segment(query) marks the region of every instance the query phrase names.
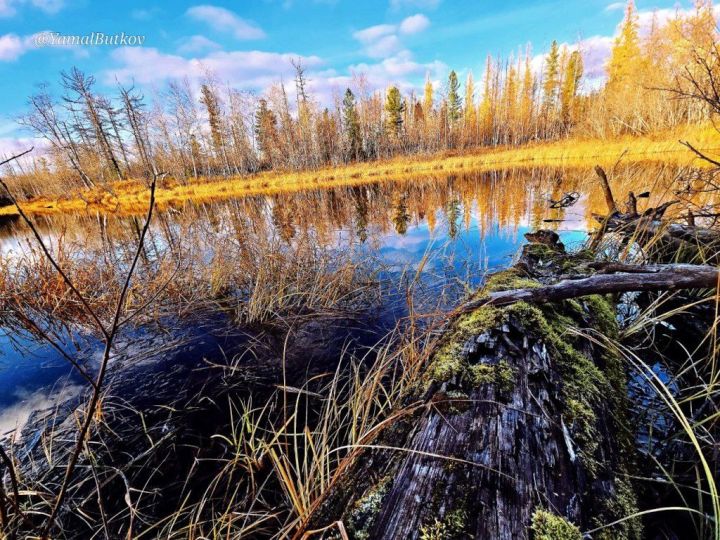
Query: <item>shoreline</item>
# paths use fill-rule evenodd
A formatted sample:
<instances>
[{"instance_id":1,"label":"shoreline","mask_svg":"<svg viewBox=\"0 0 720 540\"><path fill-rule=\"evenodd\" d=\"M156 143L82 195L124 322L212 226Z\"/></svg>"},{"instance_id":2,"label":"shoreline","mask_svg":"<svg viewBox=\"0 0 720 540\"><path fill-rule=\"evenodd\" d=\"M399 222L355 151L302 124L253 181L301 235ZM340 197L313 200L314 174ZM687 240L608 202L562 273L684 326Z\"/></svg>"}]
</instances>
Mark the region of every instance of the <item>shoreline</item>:
<instances>
[{"instance_id":1,"label":"shoreline","mask_svg":"<svg viewBox=\"0 0 720 540\"><path fill-rule=\"evenodd\" d=\"M716 131L706 126L690 126L685 129L639 137L626 137L614 140L588 139L570 139L511 147L476 148L457 152L426 155L399 156L383 161L371 161L305 171L265 172L239 177L200 178L183 183L170 179L163 182L156 191L156 202L161 209L190 202L209 202L247 196L291 193L312 189L325 189L366 185L388 180L396 182L408 181L422 177L463 173L475 173L515 168L552 167L578 167L596 165L612 165L621 160L623 164L643 162L665 162L680 166L707 166L677 141L684 138L691 139L702 151L719 151ZM93 212L120 215L132 215L145 212L150 195L141 180L132 179L108 184L104 187L78 191L63 197L41 197L19 204L26 213L36 215ZM0 216L18 215L16 206L11 205L0 208Z\"/></svg>"}]
</instances>

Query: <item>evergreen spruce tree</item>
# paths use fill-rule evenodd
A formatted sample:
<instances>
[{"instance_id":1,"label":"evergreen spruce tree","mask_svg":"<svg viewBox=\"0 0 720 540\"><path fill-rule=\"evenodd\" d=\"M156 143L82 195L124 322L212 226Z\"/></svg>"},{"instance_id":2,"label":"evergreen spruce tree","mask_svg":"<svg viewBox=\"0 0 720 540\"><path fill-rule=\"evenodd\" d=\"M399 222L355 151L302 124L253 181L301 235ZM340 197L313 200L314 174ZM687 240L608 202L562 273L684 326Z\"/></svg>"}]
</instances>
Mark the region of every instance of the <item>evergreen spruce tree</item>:
<instances>
[{"instance_id":1,"label":"evergreen spruce tree","mask_svg":"<svg viewBox=\"0 0 720 540\"><path fill-rule=\"evenodd\" d=\"M359 117L356 107L354 93L347 87L343 102L343 125L345 137L347 156L351 159L359 160L362 152L362 142Z\"/></svg>"},{"instance_id":2,"label":"evergreen spruce tree","mask_svg":"<svg viewBox=\"0 0 720 540\"><path fill-rule=\"evenodd\" d=\"M459 82L455 71L451 69L448 79L448 92L447 103L448 119L451 125L458 121L460 119L462 112L462 103L459 94Z\"/></svg>"},{"instance_id":3,"label":"evergreen spruce tree","mask_svg":"<svg viewBox=\"0 0 720 540\"><path fill-rule=\"evenodd\" d=\"M401 132L403 125L403 114L405 110L405 105L399 90L396 86L393 86L388 89L386 97L385 106L386 117L385 124L387 132L391 137L398 138Z\"/></svg>"}]
</instances>

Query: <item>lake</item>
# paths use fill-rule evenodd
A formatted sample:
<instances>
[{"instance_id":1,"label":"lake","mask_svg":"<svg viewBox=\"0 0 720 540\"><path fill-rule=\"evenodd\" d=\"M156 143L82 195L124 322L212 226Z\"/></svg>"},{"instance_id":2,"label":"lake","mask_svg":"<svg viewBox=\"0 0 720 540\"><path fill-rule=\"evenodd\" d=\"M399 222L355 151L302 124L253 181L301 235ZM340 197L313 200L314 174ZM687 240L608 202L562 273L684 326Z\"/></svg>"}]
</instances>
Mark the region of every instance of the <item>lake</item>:
<instances>
[{"instance_id":1,"label":"lake","mask_svg":"<svg viewBox=\"0 0 720 540\"><path fill-rule=\"evenodd\" d=\"M234 355L240 357L265 322L280 328L289 320L316 318L338 328L333 338L312 346L321 348L353 338L359 343L370 343L409 317L443 313L481 284L486 274L508 265L523 243L523 233L540 228L556 229L567 246L579 246L596 223L593 214L605 214L604 200L591 167L580 169L519 169L401 182L386 181L360 186L226 200L159 208L151 227L129 300L138 315L122 331L110 365L118 383L186 366L181 376L188 379L201 362L220 362ZM44 411L52 413L56 407L75 403L89 385L68 362L66 355L75 358L91 375L97 367L100 344L97 333L66 292L57 293L58 279L41 254L27 227L19 220L9 220L0 231L0 249L6 278L5 295L23 308L1 321L3 332L0 342L0 435L13 433ZM101 310L106 309L138 238L143 216L59 215L35 218L38 230ZM617 192L652 190L648 204L666 195L679 171L656 164L619 167L612 177ZM570 207L553 209L551 202L576 192L580 197Z\"/></svg>"}]
</instances>

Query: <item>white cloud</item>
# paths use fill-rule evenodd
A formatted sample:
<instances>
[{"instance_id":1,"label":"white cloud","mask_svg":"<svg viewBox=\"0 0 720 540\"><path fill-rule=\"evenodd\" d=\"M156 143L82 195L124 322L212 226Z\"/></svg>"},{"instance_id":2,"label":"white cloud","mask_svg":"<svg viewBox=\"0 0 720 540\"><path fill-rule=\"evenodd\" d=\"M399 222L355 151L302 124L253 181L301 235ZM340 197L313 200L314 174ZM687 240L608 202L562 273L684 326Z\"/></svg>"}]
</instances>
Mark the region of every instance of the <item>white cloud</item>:
<instances>
[{"instance_id":1,"label":"white cloud","mask_svg":"<svg viewBox=\"0 0 720 540\"><path fill-rule=\"evenodd\" d=\"M45 13L52 14L56 13L64 7L64 0L0 0L0 18L5 18L14 16L16 14L19 7L24 4L29 4Z\"/></svg>"},{"instance_id":2,"label":"white cloud","mask_svg":"<svg viewBox=\"0 0 720 540\"><path fill-rule=\"evenodd\" d=\"M364 73L371 87L375 89L383 89L392 84L399 86L402 90L410 90L416 87L406 79L415 77L421 80L428 71L434 77L443 78L447 71L447 66L441 62L421 63L414 60L411 53L405 50L400 52L396 55L385 59L378 63L372 64L363 63L350 66L348 70L352 73Z\"/></svg>"},{"instance_id":3,"label":"white cloud","mask_svg":"<svg viewBox=\"0 0 720 540\"><path fill-rule=\"evenodd\" d=\"M194 35L189 38L186 38L178 48L178 53L195 53L208 50L216 50L222 48L219 44L201 35Z\"/></svg>"},{"instance_id":4,"label":"white cloud","mask_svg":"<svg viewBox=\"0 0 720 540\"><path fill-rule=\"evenodd\" d=\"M6 34L1 36L0 37L0 62L9 62L17 59L26 52L27 48L24 40L15 34Z\"/></svg>"},{"instance_id":5,"label":"white cloud","mask_svg":"<svg viewBox=\"0 0 720 540\"><path fill-rule=\"evenodd\" d=\"M324 68L324 62L317 56L303 57L296 54L255 51L214 51L196 58L186 58L181 55L164 53L153 48L127 47L113 51L110 58L118 65L101 73L102 81L113 85L116 79L123 83L134 82L141 85L161 85L167 81L186 77L195 83L204 78L209 71L221 81L239 89L263 92L280 80L292 81L294 73L291 61L299 58L307 70L308 88L315 99L324 106L332 105L334 97L342 94L346 87L353 87L353 75L364 74L368 91L383 90L392 84L396 85L404 92L420 89L426 73L430 72L433 79L446 79L448 68L441 62L422 63L415 60L409 51L402 50L377 62L360 63L348 66L340 71L333 68Z\"/></svg>"},{"instance_id":6,"label":"white cloud","mask_svg":"<svg viewBox=\"0 0 720 540\"><path fill-rule=\"evenodd\" d=\"M333 103L333 99L343 94L346 88L358 89L353 85L357 82L355 77L361 75L367 85L364 89L370 92L379 91L384 92L390 85L396 85L406 94L412 91L420 92L426 73L430 73L433 79L447 79L448 67L442 62L421 63L415 61L409 51L402 51L396 55L376 63L361 63L348 66L343 74L333 69L318 71L309 74L309 89L318 102L327 105Z\"/></svg>"},{"instance_id":7,"label":"white cloud","mask_svg":"<svg viewBox=\"0 0 720 540\"><path fill-rule=\"evenodd\" d=\"M11 62L18 59L29 51L41 49L63 49L72 50L76 57L85 57L89 54L87 49L80 45L66 44L51 44L44 40L41 41L42 45L38 45L37 37L43 35L53 32L47 31L42 31L31 35L21 36L12 33L8 34L0 35L0 62Z\"/></svg>"},{"instance_id":8,"label":"white cloud","mask_svg":"<svg viewBox=\"0 0 720 540\"><path fill-rule=\"evenodd\" d=\"M605 66L609 58L614 41L614 37L596 35L580 41L576 46L571 46L571 50L578 49L582 52L584 69L585 78L590 80L605 77Z\"/></svg>"},{"instance_id":9,"label":"white cloud","mask_svg":"<svg viewBox=\"0 0 720 540\"><path fill-rule=\"evenodd\" d=\"M604 11L608 12L619 11L624 10L626 6L626 3L622 2L615 2L608 5L607 5Z\"/></svg>"},{"instance_id":10,"label":"white cloud","mask_svg":"<svg viewBox=\"0 0 720 540\"><path fill-rule=\"evenodd\" d=\"M151 84L186 77L192 80L202 78L209 71L215 74L221 80L243 89L263 89L280 78L291 79L293 71L291 60L299 59L308 70L322 66L322 60L316 56L302 56L297 54L256 51L214 51L202 57L188 59L179 55L163 53L154 48L136 47L123 47L113 51L110 56L119 66L103 71L103 79L111 85L116 77L121 82L129 82L133 80L141 84Z\"/></svg>"},{"instance_id":11,"label":"white cloud","mask_svg":"<svg viewBox=\"0 0 720 540\"><path fill-rule=\"evenodd\" d=\"M212 28L216 30L232 34L235 38L243 40L261 39L265 37L264 31L253 23L238 16L231 11L224 8L210 5L201 5L192 7L187 10L186 14L192 18L207 24Z\"/></svg>"},{"instance_id":12,"label":"white cloud","mask_svg":"<svg viewBox=\"0 0 720 540\"><path fill-rule=\"evenodd\" d=\"M402 34L413 34L421 32L428 28L430 25L430 21L424 14L417 14L405 18L400 24L399 29Z\"/></svg>"},{"instance_id":13,"label":"white cloud","mask_svg":"<svg viewBox=\"0 0 720 540\"><path fill-rule=\"evenodd\" d=\"M354 38L363 43L370 43L395 32L397 26L388 24L383 24L381 25L375 25L353 33Z\"/></svg>"},{"instance_id":14,"label":"white cloud","mask_svg":"<svg viewBox=\"0 0 720 540\"><path fill-rule=\"evenodd\" d=\"M385 36L377 41L368 44L365 49L367 55L374 58L381 58L390 56L402 50L402 45L399 39L396 35L392 34L392 35Z\"/></svg>"},{"instance_id":15,"label":"white cloud","mask_svg":"<svg viewBox=\"0 0 720 540\"><path fill-rule=\"evenodd\" d=\"M353 33L353 37L364 45L364 53L373 58L387 58L403 51L403 46L398 34L402 34L406 35L418 33L428 28L430 24L429 18L421 14L417 14L404 19L398 24L384 24L372 26Z\"/></svg>"}]
</instances>

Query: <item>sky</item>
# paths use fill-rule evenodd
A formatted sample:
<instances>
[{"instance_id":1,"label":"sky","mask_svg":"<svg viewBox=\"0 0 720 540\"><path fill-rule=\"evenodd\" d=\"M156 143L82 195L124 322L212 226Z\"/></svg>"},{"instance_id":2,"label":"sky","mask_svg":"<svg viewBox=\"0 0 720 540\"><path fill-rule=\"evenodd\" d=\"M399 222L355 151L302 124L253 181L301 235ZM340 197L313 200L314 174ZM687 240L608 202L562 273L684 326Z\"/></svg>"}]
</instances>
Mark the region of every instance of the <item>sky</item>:
<instances>
[{"instance_id":1,"label":"sky","mask_svg":"<svg viewBox=\"0 0 720 540\"><path fill-rule=\"evenodd\" d=\"M299 59L306 68L311 92L320 103L330 104L333 96L351 84L353 73L364 73L372 90L395 84L405 91L420 90L427 73L438 86L446 79L449 69L456 69L462 81L469 70L480 80L487 54L508 58L532 43L535 69L542 67L542 54L554 39L561 43L576 44L584 51L588 85L599 82L616 29L623 16L624 3L607 0L308 0L180 1L0 0L0 155L29 142L28 134L20 130L13 119L25 110L27 98L42 83L50 83L58 94L59 73L75 66L97 78L97 91L113 93L117 82L141 88L148 96L161 91L169 79L187 77L196 81L209 70L224 84L260 93L278 80L293 81L291 60ZM647 24L655 11L662 19L690 6L689 0L636 0L642 23ZM67 41L92 38L112 41L106 44L74 44Z\"/></svg>"}]
</instances>

